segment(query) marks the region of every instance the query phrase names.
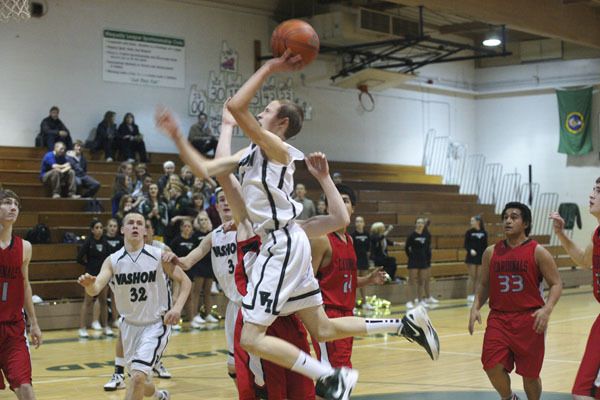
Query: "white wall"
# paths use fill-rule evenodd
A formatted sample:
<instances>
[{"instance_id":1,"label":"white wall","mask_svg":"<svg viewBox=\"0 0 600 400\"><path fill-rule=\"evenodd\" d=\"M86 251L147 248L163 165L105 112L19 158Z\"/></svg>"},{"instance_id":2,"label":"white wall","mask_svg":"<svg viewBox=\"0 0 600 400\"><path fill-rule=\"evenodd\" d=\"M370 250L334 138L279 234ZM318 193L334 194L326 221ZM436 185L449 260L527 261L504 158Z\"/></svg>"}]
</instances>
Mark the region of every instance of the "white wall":
<instances>
[{"instance_id":1,"label":"white wall","mask_svg":"<svg viewBox=\"0 0 600 400\"><path fill-rule=\"evenodd\" d=\"M168 140L156 133L152 121L152 111L158 102L173 108L180 115L185 131L195 120L187 114L187 103L191 85L196 84L206 88L209 70L218 70L221 43L223 39L239 52L241 74L248 78L253 68L253 40L261 39L266 54L269 37L269 20L267 16L233 9L225 9L205 1L203 5L163 0L48 0L48 14L40 19L0 24L0 128L3 133L0 144L30 146L42 120L52 104L61 107L61 118L71 130L74 137L84 139L108 109L116 111L119 122L125 112L133 112L146 138L148 150L169 152L175 150ZM319 61L303 72L307 78L307 86L300 86L300 74L296 75L296 92L313 105L314 119L306 122L304 131L294 143L304 151L323 150L333 159L406 164L421 164L424 133L430 128L449 133L474 146L474 100L461 96L433 94L427 88L415 91L391 90L374 95L377 104L375 112L365 113L358 110L357 90L343 91L329 86L327 79L333 73L333 65L326 61ZM186 89L155 88L102 81L102 31L106 28L156 34L183 38L186 42ZM439 81L461 82L465 87L471 87L474 71L472 63L465 62L450 66L433 66L423 72ZM236 138L234 146L241 147L246 141Z\"/></svg>"}]
</instances>

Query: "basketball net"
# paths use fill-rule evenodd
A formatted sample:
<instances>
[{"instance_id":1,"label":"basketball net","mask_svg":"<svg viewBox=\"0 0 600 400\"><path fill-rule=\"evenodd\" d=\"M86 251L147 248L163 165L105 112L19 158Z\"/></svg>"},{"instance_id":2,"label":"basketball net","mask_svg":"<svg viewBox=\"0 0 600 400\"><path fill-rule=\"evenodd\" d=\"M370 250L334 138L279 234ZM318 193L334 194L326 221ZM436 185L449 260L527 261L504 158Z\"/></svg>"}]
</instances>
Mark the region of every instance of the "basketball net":
<instances>
[{"instance_id":1,"label":"basketball net","mask_svg":"<svg viewBox=\"0 0 600 400\"><path fill-rule=\"evenodd\" d=\"M0 0L0 22L6 22L12 20L24 20L30 18L30 7L29 0Z\"/></svg>"},{"instance_id":2,"label":"basketball net","mask_svg":"<svg viewBox=\"0 0 600 400\"><path fill-rule=\"evenodd\" d=\"M375 104L374 99L372 95L368 89L368 85L364 84L360 84L356 86L359 91L359 95L358 97L360 106L364 111L369 112L373 111L375 108Z\"/></svg>"}]
</instances>

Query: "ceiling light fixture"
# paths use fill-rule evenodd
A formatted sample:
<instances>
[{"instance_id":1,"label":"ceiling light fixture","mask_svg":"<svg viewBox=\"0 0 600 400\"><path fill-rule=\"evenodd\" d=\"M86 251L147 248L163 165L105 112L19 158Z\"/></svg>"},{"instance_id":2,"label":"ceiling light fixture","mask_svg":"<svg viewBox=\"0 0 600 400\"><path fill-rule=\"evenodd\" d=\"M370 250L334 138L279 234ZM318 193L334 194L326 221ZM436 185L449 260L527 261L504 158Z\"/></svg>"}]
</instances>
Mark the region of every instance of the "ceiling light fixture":
<instances>
[{"instance_id":1,"label":"ceiling light fixture","mask_svg":"<svg viewBox=\"0 0 600 400\"><path fill-rule=\"evenodd\" d=\"M494 47L499 46L502 42L499 38L495 36L492 36L487 38L482 41L482 44L487 47Z\"/></svg>"}]
</instances>

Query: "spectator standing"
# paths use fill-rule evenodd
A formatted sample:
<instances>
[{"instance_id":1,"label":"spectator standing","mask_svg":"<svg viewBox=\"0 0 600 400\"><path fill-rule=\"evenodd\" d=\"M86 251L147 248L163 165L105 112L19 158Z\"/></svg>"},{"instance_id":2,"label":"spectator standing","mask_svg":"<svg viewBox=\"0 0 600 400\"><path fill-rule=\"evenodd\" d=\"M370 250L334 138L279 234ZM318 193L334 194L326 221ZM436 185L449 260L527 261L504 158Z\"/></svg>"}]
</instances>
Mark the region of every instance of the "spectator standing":
<instances>
[{"instance_id":1,"label":"spectator standing","mask_svg":"<svg viewBox=\"0 0 600 400\"><path fill-rule=\"evenodd\" d=\"M54 150L46 153L43 158L41 164L40 178L43 183L52 194L52 198L60 198L63 187L68 191L68 196L75 199L80 197L76 192L76 185L75 172L67 160L65 154L65 144L57 141L54 145Z\"/></svg>"},{"instance_id":2,"label":"spectator standing","mask_svg":"<svg viewBox=\"0 0 600 400\"><path fill-rule=\"evenodd\" d=\"M62 121L59 118L60 109L56 106L52 106L49 112L49 116L42 120L40 131L43 141L49 150L54 149L54 144L57 142L63 142L68 150L72 149L73 145L71 136L69 131Z\"/></svg>"},{"instance_id":3,"label":"spectator standing","mask_svg":"<svg viewBox=\"0 0 600 400\"><path fill-rule=\"evenodd\" d=\"M214 274L212 268L212 263L211 254L210 252L198 262L197 279L199 288L199 292L202 291L202 300L204 312L204 317L199 313L193 318L191 326L198 329L203 323L215 323L219 320L211 315L212 303L211 290L214 280ZM194 221L196 234L199 243L207 236L208 236L213 229L210 219L205 211L200 211Z\"/></svg>"},{"instance_id":4,"label":"spectator standing","mask_svg":"<svg viewBox=\"0 0 600 400\"><path fill-rule=\"evenodd\" d=\"M100 221L94 220L90 225L90 234L85 240L79 249L77 256L77 262L85 267L85 272L93 276L97 276L105 259L110 255L110 250L106 239L103 234L103 226ZM100 309L100 323L97 327L98 321L94 321L92 328L103 330L106 336L113 336L113 332L108 323L108 309L107 298L108 288L106 287L95 297L98 300ZM85 293L80 314L80 322L79 337L84 338L88 338L87 325L87 318L92 312L95 298Z\"/></svg>"},{"instance_id":5,"label":"spectator standing","mask_svg":"<svg viewBox=\"0 0 600 400\"><path fill-rule=\"evenodd\" d=\"M351 235L353 240L353 244L357 259L357 268L359 277L363 277L369 275L369 262L370 240L368 232L365 229L365 222L362 216L357 216L355 219L355 230ZM359 286L358 291L361 301L361 306L363 309L370 310L375 309L372 305L366 302L365 289Z\"/></svg>"},{"instance_id":6,"label":"spectator standing","mask_svg":"<svg viewBox=\"0 0 600 400\"><path fill-rule=\"evenodd\" d=\"M406 304L406 308L413 308L419 305L428 306L433 303L430 299L431 296L426 291L425 282L430 276L431 244L431 236L425 230L425 226L426 222L424 218L417 218L414 231L407 238L405 246L405 251L408 258L409 284L411 299Z\"/></svg>"},{"instance_id":7,"label":"spectator standing","mask_svg":"<svg viewBox=\"0 0 600 400\"><path fill-rule=\"evenodd\" d=\"M126 113L121 124L120 124L117 132L118 134L118 141L120 148L124 151L127 161L132 162L136 160L136 153L139 154L140 162L148 162L145 144L143 140L143 135L140 133L139 128L135 121L134 117L132 113Z\"/></svg>"},{"instance_id":8,"label":"spectator standing","mask_svg":"<svg viewBox=\"0 0 600 400\"><path fill-rule=\"evenodd\" d=\"M466 253L465 262L467 265L468 270L467 297L467 302L470 306L474 302L475 292L479 279L483 254L488 245L488 237L482 217L478 215L471 217L470 222L471 228L465 233L464 246Z\"/></svg>"},{"instance_id":9,"label":"spectator standing","mask_svg":"<svg viewBox=\"0 0 600 400\"><path fill-rule=\"evenodd\" d=\"M198 116L198 121L189 128L188 141L201 153L205 155L212 152L214 153L219 139L212 133L208 123L208 116L204 113L200 113Z\"/></svg>"},{"instance_id":10,"label":"spectator standing","mask_svg":"<svg viewBox=\"0 0 600 400\"><path fill-rule=\"evenodd\" d=\"M119 226L122 226L122 222L126 214L135 210L133 197L128 194L124 194L121 198L119 202L119 207L115 217L117 219Z\"/></svg>"},{"instance_id":11,"label":"spectator standing","mask_svg":"<svg viewBox=\"0 0 600 400\"><path fill-rule=\"evenodd\" d=\"M312 216L316 215L316 211L314 203L312 200L306 197L306 189L304 184L298 183L295 188L295 193L294 199L303 205L303 209L297 218L300 220L305 220L312 217Z\"/></svg>"},{"instance_id":12,"label":"spectator standing","mask_svg":"<svg viewBox=\"0 0 600 400\"><path fill-rule=\"evenodd\" d=\"M95 139L93 142L92 152L103 149L106 162L112 162L113 160L114 150L116 149L117 127L115 121L115 112L111 111L107 111L104 116L103 120L97 126Z\"/></svg>"},{"instance_id":13,"label":"spectator standing","mask_svg":"<svg viewBox=\"0 0 600 400\"><path fill-rule=\"evenodd\" d=\"M87 174L87 161L81 151L82 145L83 144L80 140L76 140L74 144L74 150L67 151L67 160L71 166L75 173L76 186L84 198L90 198L95 197L101 186L99 182Z\"/></svg>"}]
</instances>

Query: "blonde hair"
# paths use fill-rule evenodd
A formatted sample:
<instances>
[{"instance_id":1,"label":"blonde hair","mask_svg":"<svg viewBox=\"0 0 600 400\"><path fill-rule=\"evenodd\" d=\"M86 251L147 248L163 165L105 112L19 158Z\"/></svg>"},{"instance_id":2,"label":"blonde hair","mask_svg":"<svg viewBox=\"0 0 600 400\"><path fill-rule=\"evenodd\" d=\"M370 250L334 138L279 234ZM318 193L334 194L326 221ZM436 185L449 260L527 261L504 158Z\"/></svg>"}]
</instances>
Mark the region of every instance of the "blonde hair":
<instances>
[{"instance_id":1,"label":"blonde hair","mask_svg":"<svg viewBox=\"0 0 600 400\"><path fill-rule=\"evenodd\" d=\"M376 222L372 224L370 230L370 234L374 235L375 234L383 234L383 233L385 230L385 224L382 222Z\"/></svg>"}]
</instances>

